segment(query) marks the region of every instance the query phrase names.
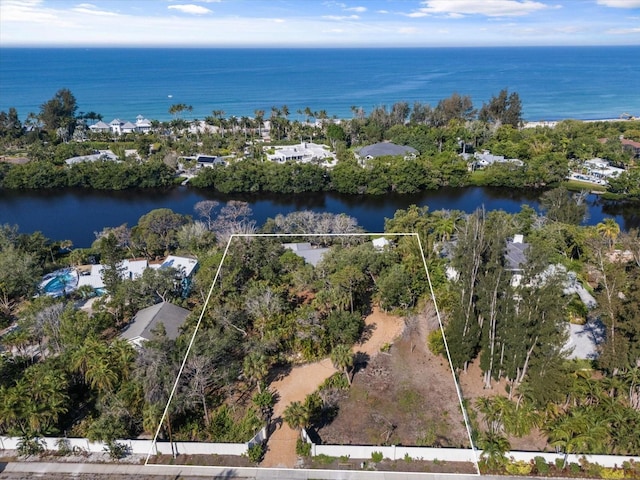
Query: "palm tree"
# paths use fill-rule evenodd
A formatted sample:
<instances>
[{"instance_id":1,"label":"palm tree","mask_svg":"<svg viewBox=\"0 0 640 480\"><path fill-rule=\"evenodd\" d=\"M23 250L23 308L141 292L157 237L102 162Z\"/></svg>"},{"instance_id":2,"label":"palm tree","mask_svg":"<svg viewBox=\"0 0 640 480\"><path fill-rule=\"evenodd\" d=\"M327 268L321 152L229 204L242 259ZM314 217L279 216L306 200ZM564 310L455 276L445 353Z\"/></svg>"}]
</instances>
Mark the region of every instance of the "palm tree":
<instances>
[{"instance_id":1,"label":"palm tree","mask_svg":"<svg viewBox=\"0 0 640 480\"><path fill-rule=\"evenodd\" d=\"M615 241L620 233L620 227L617 223L614 218L606 218L604 221L597 224L596 227L597 232L601 235L607 240L610 250L612 250Z\"/></svg>"},{"instance_id":2,"label":"palm tree","mask_svg":"<svg viewBox=\"0 0 640 480\"><path fill-rule=\"evenodd\" d=\"M244 376L251 381L255 381L257 385L259 394L262 392L261 387L262 382L268 373L269 367L267 358L265 355L255 351L252 351L244 358L243 369Z\"/></svg>"},{"instance_id":3,"label":"palm tree","mask_svg":"<svg viewBox=\"0 0 640 480\"><path fill-rule=\"evenodd\" d=\"M347 345L341 344L333 348L330 355L332 363L336 369L342 370L346 377L348 381L349 385L351 385L351 378L349 373L354 364L354 356L350 348Z\"/></svg>"},{"instance_id":4,"label":"palm tree","mask_svg":"<svg viewBox=\"0 0 640 480\"><path fill-rule=\"evenodd\" d=\"M303 428L308 426L310 419L309 411L300 401L295 401L286 407L283 413L283 419L289 426L291 428L295 430L300 430Z\"/></svg>"},{"instance_id":5,"label":"palm tree","mask_svg":"<svg viewBox=\"0 0 640 480\"><path fill-rule=\"evenodd\" d=\"M497 469L506 463L507 459L504 454L510 450L511 446L507 438L500 433L492 432L483 432L478 441L478 446L483 450L482 457L485 459L487 467L491 469Z\"/></svg>"}]
</instances>

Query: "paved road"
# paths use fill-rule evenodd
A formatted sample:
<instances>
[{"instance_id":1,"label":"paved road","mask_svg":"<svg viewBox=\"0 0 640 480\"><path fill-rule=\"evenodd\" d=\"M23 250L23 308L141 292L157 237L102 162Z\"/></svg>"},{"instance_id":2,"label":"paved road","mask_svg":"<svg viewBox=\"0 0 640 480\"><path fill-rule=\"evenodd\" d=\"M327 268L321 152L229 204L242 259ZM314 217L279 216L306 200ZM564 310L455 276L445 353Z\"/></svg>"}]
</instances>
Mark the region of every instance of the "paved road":
<instances>
[{"instance_id":1,"label":"paved road","mask_svg":"<svg viewBox=\"0 0 640 480\"><path fill-rule=\"evenodd\" d=\"M170 466L151 466L123 464L22 462L12 462L10 463L0 463L0 480L30 480L40 478L51 480L89 479L104 480L123 480L135 476L137 480L176 480L198 480L203 477L222 479L290 480L307 480L311 478L333 480L343 479L350 480L479 480L477 475L435 474L396 472L351 471L245 468ZM484 476L482 480L522 480L528 477Z\"/></svg>"}]
</instances>

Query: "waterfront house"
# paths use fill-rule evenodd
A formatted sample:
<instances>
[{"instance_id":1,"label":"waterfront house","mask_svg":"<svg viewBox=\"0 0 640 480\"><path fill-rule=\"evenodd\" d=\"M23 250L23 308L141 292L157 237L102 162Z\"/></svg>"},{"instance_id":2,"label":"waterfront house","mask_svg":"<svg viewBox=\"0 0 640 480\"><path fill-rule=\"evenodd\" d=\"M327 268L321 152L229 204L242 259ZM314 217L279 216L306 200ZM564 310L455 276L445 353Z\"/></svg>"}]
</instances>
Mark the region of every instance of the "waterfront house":
<instances>
[{"instance_id":1,"label":"waterfront house","mask_svg":"<svg viewBox=\"0 0 640 480\"><path fill-rule=\"evenodd\" d=\"M178 337L181 327L184 323L189 315L190 311L168 302L162 302L157 304L143 309L137 312L123 332L121 333L120 337L135 346L142 347L143 343L152 339L154 331L162 324L165 332L168 339L174 340Z\"/></svg>"},{"instance_id":2,"label":"waterfront house","mask_svg":"<svg viewBox=\"0 0 640 480\"><path fill-rule=\"evenodd\" d=\"M294 145L265 147L267 158L270 161L281 163L291 162L302 163L309 163L313 161L323 162L330 164L336 160L335 154L330 151L328 146L308 142L304 142Z\"/></svg>"},{"instance_id":3,"label":"waterfront house","mask_svg":"<svg viewBox=\"0 0 640 480\"><path fill-rule=\"evenodd\" d=\"M404 145L398 145L391 142L381 142L363 147L356 151L356 156L360 163L364 163L364 161L385 156L401 156L406 160L414 159L420 154L415 148Z\"/></svg>"},{"instance_id":4,"label":"waterfront house","mask_svg":"<svg viewBox=\"0 0 640 480\"><path fill-rule=\"evenodd\" d=\"M118 161L118 157L110 150L99 150L95 153L90 155L78 156L69 158L64 161L68 165L72 165L78 163L86 162L103 161Z\"/></svg>"},{"instance_id":5,"label":"waterfront house","mask_svg":"<svg viewBox=\"0 0 640 480\"><path fill-rule=\"evenodd\" d=\"M520 159L508 159L501 155L495 155L487 150L480 152L476 152L473 154L463 153L459 155L469 163L472 170L485 168L496 163L510 163L519 166L523 166L524 164Z\"/></svg>"},{"instance_id":6,"label":"waterfront house","mask_svg":"<svg viewBox=\"0 0 640 480\"><path fill-rule=\"evenodd\" d=\"M143 116L139 114L136 118L136 127L137 131L143 133L147 133L151 130L152 126L151 121L150 121Z\"/></svg>"},{"instance_id":7,"label":"waterfront house","mask_svg":"<svg viewBox=\"0 0 640 480\"><path fill-rule=\"evenodd\" d=\"M100 121L95 124L89 126L89 130L94 133L107 133L111 131L111 129L110 125L102 121Z\"/></svg>"},{"instance_id":8,"label":"waterfront house","mask_svg":"<svg viewBox=\"0 0 640 480\"><path fill-rule=\"evenodd\" d=\"M218 165L222 165L223 167L226 163L223 157L211 155L198 154L195 158L197 163L197 167L201 168L204 167L212 167ZM187 158L189 157L184 157Z\"/></svg>"}]
</instances>

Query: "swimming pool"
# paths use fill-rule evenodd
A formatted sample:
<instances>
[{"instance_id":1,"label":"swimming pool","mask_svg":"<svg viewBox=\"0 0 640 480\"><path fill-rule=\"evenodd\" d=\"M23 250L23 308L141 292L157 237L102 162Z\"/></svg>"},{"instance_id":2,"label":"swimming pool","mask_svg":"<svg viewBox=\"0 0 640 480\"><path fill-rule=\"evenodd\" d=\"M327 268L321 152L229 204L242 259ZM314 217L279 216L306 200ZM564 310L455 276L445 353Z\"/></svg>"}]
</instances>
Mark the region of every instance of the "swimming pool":
<instances>
[{"instance_id":1,"label":"swimming pool","mask_svg":"<svg viewBox=\"0 0 640 480\"><path fill-rule=\"evenodd\" d=\"M78 284L78 273L73 269L62 269L51 273L44 277L43 281L40 285L40 289L47 295L55 297L64 295L76 289Z\"/></svg>"}]
</instances>

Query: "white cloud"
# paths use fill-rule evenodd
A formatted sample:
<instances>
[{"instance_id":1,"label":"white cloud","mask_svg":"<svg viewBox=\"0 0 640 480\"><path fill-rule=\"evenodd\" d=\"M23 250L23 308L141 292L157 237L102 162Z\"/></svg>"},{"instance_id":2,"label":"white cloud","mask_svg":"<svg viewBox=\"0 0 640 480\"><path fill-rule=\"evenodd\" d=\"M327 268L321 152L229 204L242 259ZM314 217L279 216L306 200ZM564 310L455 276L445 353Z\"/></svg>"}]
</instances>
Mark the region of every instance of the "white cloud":
<instances>
[{"instance_id":1,"label":"white cloud","mask_svg":"<svg viewBox=\"0 0 640 480\"><path fill-rule=\"evenodd\" d=\"M613 8L628 8L626 9L640 8L640 0L597 0L597 4Z\"/></svg>"},{"instance_id":2,"label":"white cloud","mask_svg":"<svg viewBox=\"0 0 640 480\"><path fill-rule=\"evenodd\" d=\"M118 15L117 13L105 10L101 10L96 6L92 4L87 3L83 3L77 5L71 9L75 12L85 14L101 16L114 16Z\"/></svg>"},{"instance_id":3,"label":"white cloud","mask_svg":"<svg viewBox=\"0 0 640 480\"><path fill-rule=\"evenodd\" d=\"M424 7L413 13L452 15L460 16L465 15L482 15L491 17L506 16L521 16L530 14L540 10L550 8L550 6L538 1L530 0L457 0L453 2L449 0L425 0L423 3Z\"/></svg>"},{"instance_id":4,"label":"white cloud","mask_svg":"<svg viewBox=\"0 0 640 480\"><path fill-rule=\"evenodd\" d=\"M328 20L342 21L347 20L358 20L360 17L357 15L343 16L327 15L329 16L324 16L321 18Z\"/></svg>"},{"instance_id":5,"label":"white cloud","mask_svg":"<svg viewBox=\"0 0 640 480\"><path fill-rule=\"evenodd\" d=\"M606 33L616 35L625 35L636 34L640 34L640 27L635 27L637 28L626 28L610 29L606 31Z\"/></svg>"},{"instance_id":6,"label":"white cloud","mask_svg":"<svg viewBox=\"0 0 640 480\"><path fill-rule=\"evenodd\" d=\"M422 10L418 10L420 11L417 11L406 14L407 17L415 18L419 18L429 16L429 14Z\"/></svg>"},{"instance_id":7,"label":"white cloud","mask_svg":"<svg viewBox=\"0 0 640 480\"><path fill-rule=\"evenodd\" d=\"M177 10L183 13L195 15L205 15L213 12L209 9L205 7L199 5L189 4L180 4L176 5L171 5L166 8L173 10Z\"/></svg>"},{"instance_id":8,"label":"white cloud","mask_svg":"<svg viewBox=\"0 0 640 480\"><path fill-rule=\"evenodd\" d=\"M363 6L359 6L355 7L345 8L346 11L351 11L359 13L363 13L367 11L367 8Z\"/></svg>"}]
</instances>

